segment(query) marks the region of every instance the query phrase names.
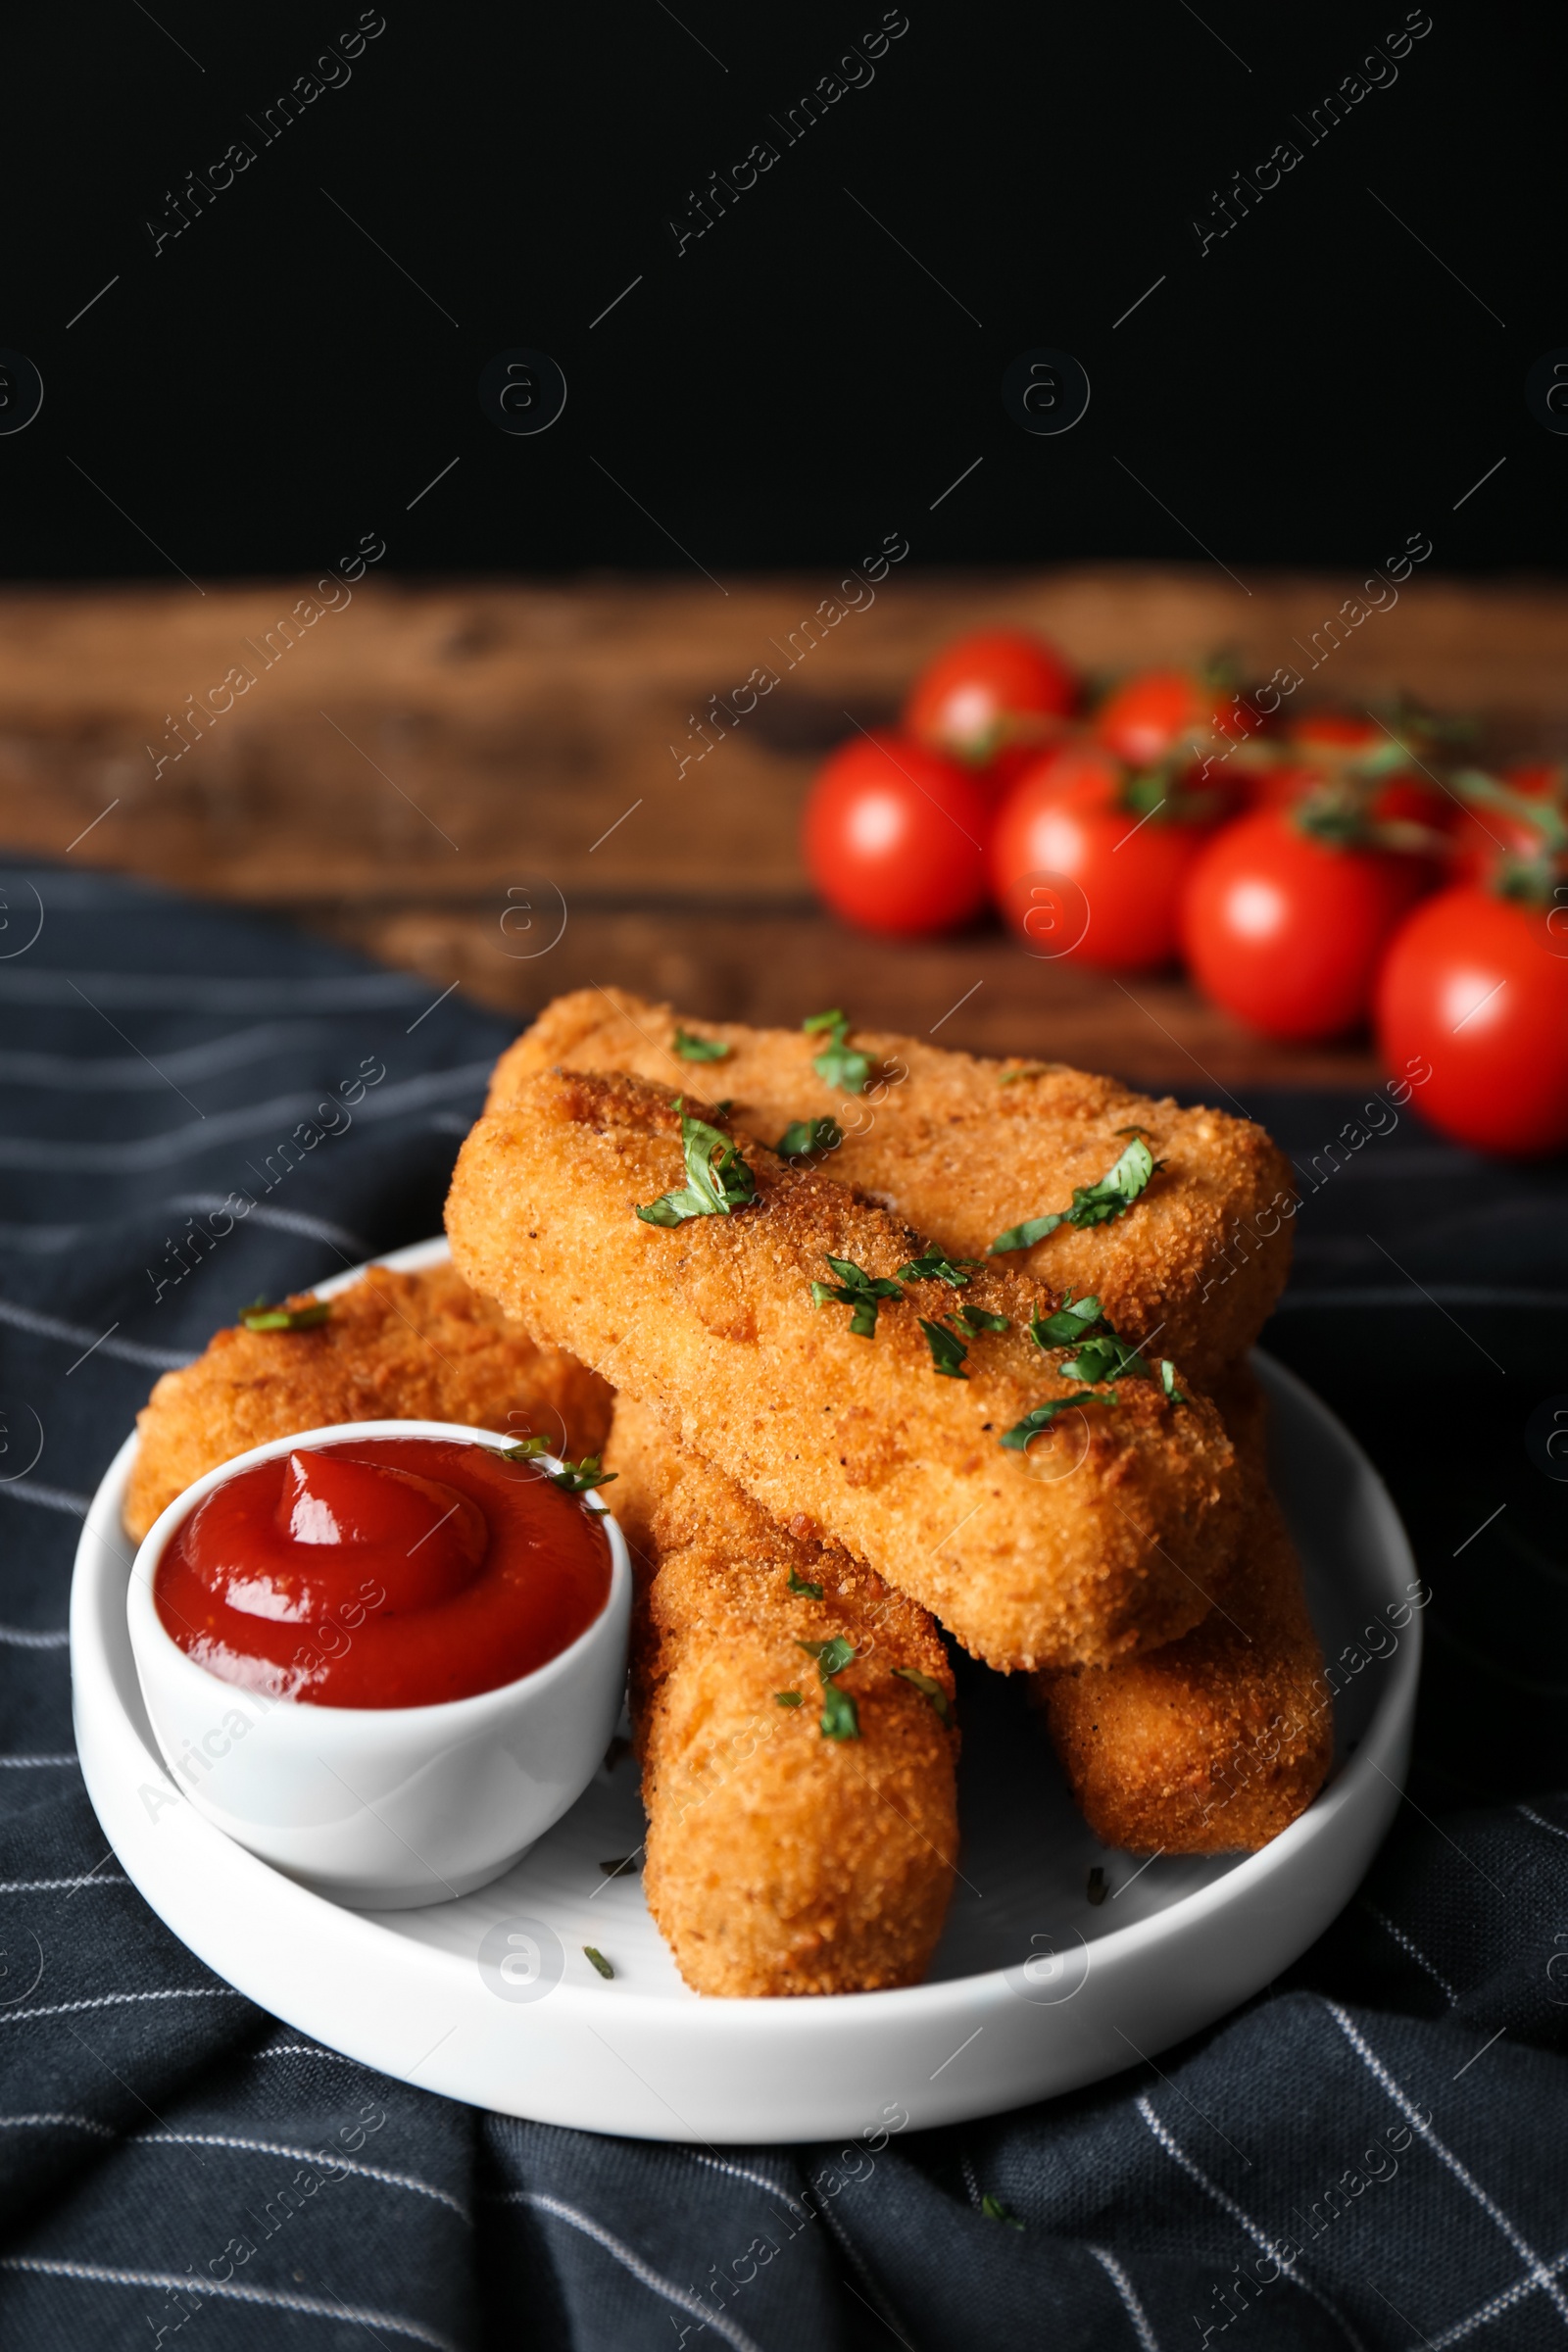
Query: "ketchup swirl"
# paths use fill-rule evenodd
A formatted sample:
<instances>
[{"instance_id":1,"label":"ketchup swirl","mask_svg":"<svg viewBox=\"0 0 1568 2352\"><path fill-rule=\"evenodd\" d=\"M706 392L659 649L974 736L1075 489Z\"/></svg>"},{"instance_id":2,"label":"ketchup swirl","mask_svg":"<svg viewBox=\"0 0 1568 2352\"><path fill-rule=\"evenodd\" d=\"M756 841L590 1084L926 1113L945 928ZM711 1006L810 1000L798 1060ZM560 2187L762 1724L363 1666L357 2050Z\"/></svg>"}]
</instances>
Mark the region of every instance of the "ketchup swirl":
<instances>
[{"instance_id":1,"label":"ketchup swirl","mask_svg":"<svg viewBox=\"0 0 1568 2352\"><path fill-rule=\"evenodd\" d=\"M570 1645L606 1605L611 1580L610 1548L597 1513L556 1488L533 1464L514 1464L478 1443L401 1437L299 1450L250 1467L215 1488L170 1538L156 1572L153 1594L164 1629L187 1654L222 1680L318 1705L383 1708L434 1704L497 1688L536 1669Z\"/></svg>"}]
</instances>

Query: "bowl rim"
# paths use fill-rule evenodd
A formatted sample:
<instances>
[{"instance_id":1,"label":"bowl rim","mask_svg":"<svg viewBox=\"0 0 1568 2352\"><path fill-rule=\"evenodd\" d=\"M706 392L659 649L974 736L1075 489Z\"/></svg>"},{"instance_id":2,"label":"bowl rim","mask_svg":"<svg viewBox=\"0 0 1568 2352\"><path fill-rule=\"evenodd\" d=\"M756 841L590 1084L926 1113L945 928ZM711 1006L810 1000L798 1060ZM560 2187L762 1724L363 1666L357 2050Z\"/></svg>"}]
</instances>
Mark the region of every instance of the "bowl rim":
<instances>
[{"instance_id":1,"label":"bowl rim","mask_svg":"<svg viewBox=\"0 0 1568 2352\"><path fill-rule=\"evenodd\" d=\"M625 1537L600 1491L591 1491L577 1498L603 1521L611 1554L611 1574L603 1605L572 1642L520 1677L458 1698L397 1707L336 1706L271 1693L220 1676L185 1652L165 1628L153 1597L156 1573L172 1534L208 1494L242 1471L303 1446L341 1445L390 1437L455 1440L499 1449L517 1441L474 1425L391 1419L330 1424L263 1442L201 1474L164 1508L137 1546L130 1563L126 1602L128 1633L137 1668L186 1680L190 1690L231 1694L229 1704L265 1702L268 1719L298 1720L315 1737L353 1738L346 1726L360 1723L394 1732L425 1727L454 1740L483 1725L487 1715L507 1713L569 1678L593 1649L613 1635L631 1592L632 1576ZM534 1458L546 1472L564 1467L560 1456L544 1452Z\"/></svg>"}]
</instances>

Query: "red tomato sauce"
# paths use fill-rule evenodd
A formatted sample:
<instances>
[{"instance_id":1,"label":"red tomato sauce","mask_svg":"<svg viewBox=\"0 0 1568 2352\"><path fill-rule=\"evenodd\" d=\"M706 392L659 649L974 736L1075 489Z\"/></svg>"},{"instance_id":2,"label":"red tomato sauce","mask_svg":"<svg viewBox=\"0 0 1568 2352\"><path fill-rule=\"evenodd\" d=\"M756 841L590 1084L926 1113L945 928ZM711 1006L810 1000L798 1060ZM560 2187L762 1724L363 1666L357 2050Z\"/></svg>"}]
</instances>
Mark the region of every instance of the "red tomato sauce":
<instances>
[{"instance_id":1,"label":"red tomato sauce","mask_svg":"<svg viewBox=\"0 0 1568 2352\"><path fill-rule=\"evenodd\" d=\"M401 1437L301 1450L253 1466L213 1490L171 1537L155 1573L154 1597L164 1629L187 1654L222 1680L318 1705L385 1708L433 1704L490 1690L528 1673L568 1647L603 1610L611 1588L611 1554L599 1514L559 1489L532 1463L514 1463L482 1445Z\"/></svg>"}]
</instances>

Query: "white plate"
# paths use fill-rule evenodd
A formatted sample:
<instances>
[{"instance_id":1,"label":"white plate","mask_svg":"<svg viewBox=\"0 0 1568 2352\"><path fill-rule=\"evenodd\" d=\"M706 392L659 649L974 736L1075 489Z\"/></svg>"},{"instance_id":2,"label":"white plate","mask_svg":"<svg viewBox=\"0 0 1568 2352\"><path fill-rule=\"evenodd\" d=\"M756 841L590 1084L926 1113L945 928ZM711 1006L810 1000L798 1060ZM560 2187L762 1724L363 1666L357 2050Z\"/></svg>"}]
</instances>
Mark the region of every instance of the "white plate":
<instances>
[{"instance_id":1,"label":"white plate","mask_svg":"<svg viewBox=\"0 0 1568 2352\"><path fill-rule=\"evenodd\" d=\"M230 1841L194 1810L164 1772L144 1714L129 1647L124 1603L131 1552L119 1516L135 1436L107 1471L83 1528L72 1593L72 1653L76 1734L87 1789L115 1852L155 1912L216 1972L291 2026L385 2073L482 2107L548 2122L654 2139L774 2143L933 2126L1007 2109L1103 2078L1211 2023L1273 1980L1325 1929L1349 1897L1392 1820L1407 1760L1420 1652L1420 1616L1377 1643L1393 1652L1354 1671L1336 1701L1337 1763L1311 1808L1258 1855L1138 1861L1102 1850L1080 1820L1019 1685L962 1664L962 1877L929 1982L912 1989L812 1998L709 2000L685 1989L631 1875L606 1880L600 1862L634 1852L644 1835L633 1765L603 1771L578 1803L504 1879L465 1898L420 1910L357 1914L306 1890ZM1392 1500L1350 1436L1294 1376L1260 1354L1254 1361L1273 1397L1273 1479L1305 1565L1314 1616L1329 1658L1407 1599L1417 1572ZM445 1259L439 1239L384 1261L411 1271ZM1087 1903L1086 1873L1100 1862L1114 1892L1098 1909ZM563 1974L530 1978L535 1954L560 1952ZM613 1982L602 1981L582 1952L591 1943L613 1964Z\"/></svg>"}]
</instances>

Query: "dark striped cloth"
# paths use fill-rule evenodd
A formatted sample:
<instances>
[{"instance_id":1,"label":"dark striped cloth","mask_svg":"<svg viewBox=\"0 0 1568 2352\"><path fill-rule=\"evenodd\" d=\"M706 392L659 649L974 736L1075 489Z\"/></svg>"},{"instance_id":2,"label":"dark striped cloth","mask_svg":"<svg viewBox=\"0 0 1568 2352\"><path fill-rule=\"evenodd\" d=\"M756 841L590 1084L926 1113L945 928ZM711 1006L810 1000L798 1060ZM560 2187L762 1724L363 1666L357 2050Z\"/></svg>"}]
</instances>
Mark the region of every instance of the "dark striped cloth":
<instances>
[{"instance_id":1,"label":"dark striped cloth","mask_svg":"<svg viewBox=\"0 0 1568 2352\"><path fill-rule=\"evenodd\" d=\"M1261 2346L1544 2346L1568 2343L1568 1500L1542 1436L1567 1393L1568 1191L1562 1167L1505 1171L1438 1142L1405 1105L1305 1093L1248 1097L1296 1158L1301 1182L1297 1280L1267 1337L1355 1428L1396 1488L1435 1598L1411 1799L1357 1900L1286 1981L1187 2047L1071 2098L958 2130L848 2148L720 2150L620 2142L470 2112L313 2046L213 1979L149 1913L108 1853L73 1758L65 1619L78 1515L157 1371L198 1349L242 1299L278 1293L437 1230L446 1176L507 1026L457 998L256 922L95 876L8 869L0 934L0 2342L21 2347L537 2347L539 2352L1013 2345L1192 2352L1219 2336ZM306 1121L331 1130L292 1157L281 1146ZM216 1240L232 1191L256 1206Z\"/></svg>"}]
</instances>

